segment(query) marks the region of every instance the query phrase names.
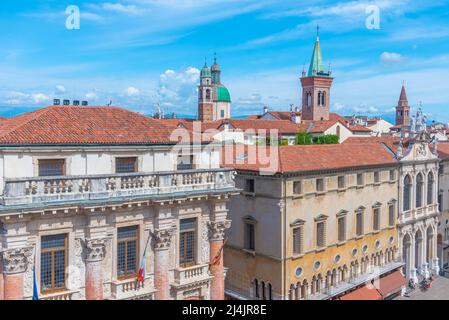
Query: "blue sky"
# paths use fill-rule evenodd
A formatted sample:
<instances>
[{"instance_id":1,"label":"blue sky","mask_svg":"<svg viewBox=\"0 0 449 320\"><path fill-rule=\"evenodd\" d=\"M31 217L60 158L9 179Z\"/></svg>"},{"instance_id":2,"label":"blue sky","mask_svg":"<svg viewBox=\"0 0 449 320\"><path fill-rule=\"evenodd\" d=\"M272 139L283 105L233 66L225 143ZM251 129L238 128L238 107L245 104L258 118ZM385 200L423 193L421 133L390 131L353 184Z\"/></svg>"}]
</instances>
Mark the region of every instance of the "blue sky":
<instances>
[{"instance_id":1,"label":"blue sky","mask_svg":"<svg viewBox=\"0 0 449 320\"><path fill-rule=\"evenodd\" d=\"M116 1L70 0L2 0L0 15L0 114L8 116L48 105L54 97L84 100L96 105L106 105L111 99L114 104L145 113L153 113L155 103L160 103L165 111L192 115L196 113L196 88L199 72L206 56L210 64L216 51L222 68L222 80L229 89L233 100L232 114L236 116L261 112L263 104L277 110L288 109L290 104L299 105L300 89L299 79L303 65L308 65L315 40L316 24L320 24L320 39L325 65L331 64L335 79L332 91L332 110L342 114L368 114L373 116L391 112L399 97L401 84L405 80L410 104L415 107L422 101L424 111L433 119L449 123L449 1L395 0L362 1L220 0L128 0ZM65 11L68 5L77 5L81 11L80 30L67 30L65 26L67 15ZM380 29L366 29L367 5L376 5L380 10Z\"/></svg>"}]
</instances>

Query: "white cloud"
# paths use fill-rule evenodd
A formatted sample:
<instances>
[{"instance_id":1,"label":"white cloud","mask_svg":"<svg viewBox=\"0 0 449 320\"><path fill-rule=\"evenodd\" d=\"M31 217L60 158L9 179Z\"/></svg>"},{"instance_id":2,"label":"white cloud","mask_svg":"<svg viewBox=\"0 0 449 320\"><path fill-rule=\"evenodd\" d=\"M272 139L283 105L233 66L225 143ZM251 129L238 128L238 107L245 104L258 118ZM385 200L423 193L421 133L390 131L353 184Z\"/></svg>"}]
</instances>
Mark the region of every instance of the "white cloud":
<instances>
[{"instance_id":1,"label":"white cloud","mask_svg":"<svg viewBox=\"0 0 449 320\"><path fill-rule=\"evenodd\" d=\"M126 89L126 94L131 97L132 96L138 96L140 94L140 90L132 86L131 86Z\"/></svg>"},{"instance_id":2,"label":"white cloud","mask_svg":"<svg viewBox=\"0 0 449 320\"><path fill-rule=\"evenodd\" d=\"M60 93L61 94L66 92L66 88L62 85L57 85L56 88L56 93Z\"/></svg>"},{"instance_id":3,"label":"white cloud","mask_svg":"<svg viewBox=\"0 0 449 320\"><path fill-rule=\"evenodd\" d=\"M42 93L34 93L36 94L32 94L32 99L33 99L35 103L41 103L46 102L50 100L49 96L46 95Z\"/></svg>"},{"instance_id":4,"label":"white cloud","mask_svg":"<svg viewBox=\"0 0 449 320\"><path fill-rule=\"evenodd\" d=\"M383 52L380 56L380 58L381 62L386 64L393 63L401 62L403 58L400 54L391 52Z\"/></svg>"},{"instance_id":5,"label":"white cloud","mask_svg":"<svg viewBox=\"0 0 449 320\"><path fill-rule=\"evenodd\" d=\"M95 92L87 92L89 93L85 94L85 96L87 99L91 99L93 100L97 99L97 93Z\"/></svg>"}]
</instances>

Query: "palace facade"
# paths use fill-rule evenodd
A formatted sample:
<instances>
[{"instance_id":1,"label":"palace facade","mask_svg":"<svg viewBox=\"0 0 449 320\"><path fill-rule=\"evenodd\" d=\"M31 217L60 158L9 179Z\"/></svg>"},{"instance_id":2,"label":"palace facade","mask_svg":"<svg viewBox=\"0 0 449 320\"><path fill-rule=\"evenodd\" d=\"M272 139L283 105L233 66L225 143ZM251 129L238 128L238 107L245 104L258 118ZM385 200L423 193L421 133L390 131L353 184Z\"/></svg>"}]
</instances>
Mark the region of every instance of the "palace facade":
<instances>
[{"instance_id":1,"label":"palace facade","mask_svg":"<svg viewBox=\"0 0 449 320\"><path fill-rule=\"evenodd\" d=\"M179 151L171 138L172 129L161 122L121 108L55 105L1 121L0 126L0 238L1 256L0 299L31 299L33 294L33 277L35 273L39 298L46 300L94 299L222 299L225 273L222 256L223 237L230 224L227 205L230 196L235 192L232 170L219 168L219 152L203 143L186 145L183 152Z\"/></svg>"}]
</instances>

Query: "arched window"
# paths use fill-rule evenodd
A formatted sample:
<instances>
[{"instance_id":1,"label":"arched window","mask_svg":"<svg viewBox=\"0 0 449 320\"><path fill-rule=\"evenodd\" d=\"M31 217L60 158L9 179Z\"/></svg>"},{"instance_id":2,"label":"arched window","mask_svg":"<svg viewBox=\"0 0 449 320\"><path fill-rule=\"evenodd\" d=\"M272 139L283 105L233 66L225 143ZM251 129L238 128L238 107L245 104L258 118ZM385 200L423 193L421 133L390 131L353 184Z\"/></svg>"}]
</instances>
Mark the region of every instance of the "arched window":
<instances>
[{"instance_id":1,"label":"arched window","mask_svg":"<svg viewBox=\"0 0 449 320\"><path fill-rule=\"evenodd\" d=\"M265 284L265 282L263 281L261 281L262 298L264 300L266 300Z\"/></svg>"},{"instance_id":2,"label":"arched window","mask_svg":"<svg viewBox=\"0 0 449 320\"><path fill-rule=\"evenodd\" d=\"M199 90L199 99L202 99L203 97L203 91L201 90Z\"/></svg>"},{"instance_id":3,"label":"arched window","mask_svg":"<svg viewBox=\"0 0 449 320\"><path fill-rule=\"evenodd\" d=\"M254 287L255 291L254 289L255 295L255 297L258 298L260 297L259 292L258 280L256 279L254 279L254 283L255 289Z\"/></svg>"},{"instance_id":4,"label":"arched window","mask_svg":"<svg viewBox=\"0 0 449 320\"><path fill-rule=\"evenodd\" d=\"M321 105L324 106L326 105L326 92L322 92L322 97L321 95L322 99Z\"/></svg>"},{"instance_id":5,"label":"arched window","mask_svg":"<svg viewBox=\"0 0 449 320\"><path fill-rule=\"evenodd\" d=\"M310 92L308 92L307 95L307 105L309 108L312 104L312 96Z\"/></svg>"},{"instance_id":6,"label":"arched window","mask_svg":"<svg viewBox=\"0 0 449 320\"><path fill-rule=\"evenodd\" d=\"M209 100L210 100L211 96L211 92L210 89L207 89L206 92L206 99Z\"/></svg>"},{"instance_id":7,"label":"arched window","mask_svg":"<svg viewBox=\"0 0 449 320\"><path fill-rule=\"evenodd\" d=\"M318 101L317 99L318 103L318 106L320 106L322 101L322 94L320 90L318 93Z\"/></svg>"},{"instance_id":8,"label":"arched window","mask_svg":"<svg viewBox=\"0 0 449 320\"><path fill-rule=\"evenodd\" d=\"M268 283L268 300L272 300L272 287L271 283Z\"/></svg>"},{"instance_id":9,"label":"arched window","mask_svg":"<svg viewBox=\"0 0 449 320\"><path fill-rule=\"evenodd\" d=\"M411 194L412 184L411 179L409 175L407 175L404 180L403 193L403 211L407 211L411 209Z\"/></svg>"},{"instance_id":10,"label":"arched window","mask_svg":"<svg viewBox=\"0 0 449 320\"><path fill-rule=\"evenodd\" d=\"M429 172L428 176L427 189L427 204L432 204L433 202L433 198L434 180L434 176L432 172Z\"/></svg>"},{"instance_id":11,"label":"arched window","mask_svg":"<svg viewBox=\"0 0 449 320\"><path fill-rule=\"evenodd\" d=\"M418 208L422 207L423 203L422 199L423 197L423 188L424 184L423 177L421 173L419 173L416 179L416 207Z\"/></svg>"}]
</instances>

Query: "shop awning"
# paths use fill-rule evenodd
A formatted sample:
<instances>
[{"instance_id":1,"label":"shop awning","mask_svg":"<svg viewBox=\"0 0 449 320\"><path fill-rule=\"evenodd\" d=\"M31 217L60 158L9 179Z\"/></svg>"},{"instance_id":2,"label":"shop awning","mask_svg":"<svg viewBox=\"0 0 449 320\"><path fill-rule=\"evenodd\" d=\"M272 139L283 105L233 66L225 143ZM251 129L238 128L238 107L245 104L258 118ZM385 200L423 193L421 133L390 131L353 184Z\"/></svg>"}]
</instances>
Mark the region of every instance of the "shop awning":
<instances>
[{"instance_id":1,"label":"shop awning","mask_svg":"<svg viewBox=\"0 0 449 320\"><path fill-rule=\"evenodd\" d=\"M406 285L406 280L399 270L398 270L386 276L381 278L378 280L379 282L377 286L378 288L379 293L381 294L384 299L389 296L396 293L401 290L404 285Z\"/></svg>"},{"instance_id":2,"label":"shop awning","mask_svg":"<svg viewBox=\"0 0 449 320\"><path fill-rule=\"evenodd\" d=\"M372 286L368 286L366 285L364 286L344 295L340 297L339 296L339 300L382 300L382 297L378 291Z\"/></svg>"}]
</instances>

